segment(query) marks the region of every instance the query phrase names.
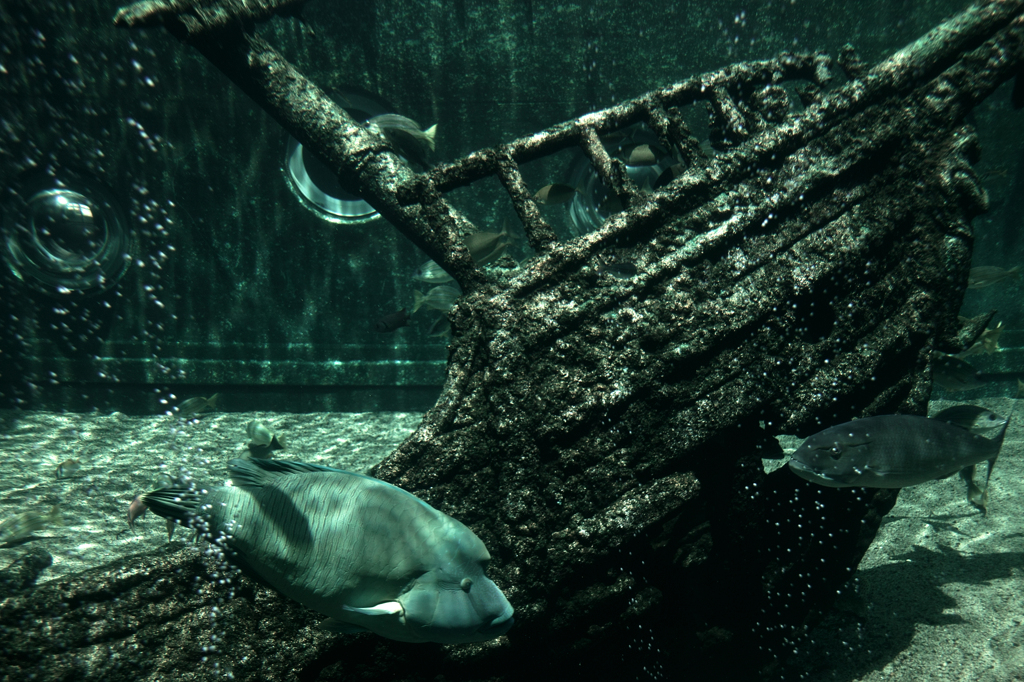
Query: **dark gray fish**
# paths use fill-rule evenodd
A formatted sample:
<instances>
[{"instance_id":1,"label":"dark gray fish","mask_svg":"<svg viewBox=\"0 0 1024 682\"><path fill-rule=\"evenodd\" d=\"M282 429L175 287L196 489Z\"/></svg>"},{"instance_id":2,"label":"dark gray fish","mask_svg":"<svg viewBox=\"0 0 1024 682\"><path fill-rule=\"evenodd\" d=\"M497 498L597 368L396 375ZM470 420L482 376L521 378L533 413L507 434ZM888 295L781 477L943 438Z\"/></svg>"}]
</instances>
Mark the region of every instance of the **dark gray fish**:
<instances>
[{"instance_id":1,"label":"dark gray fish","mask_svg":"<svg viewBox=\"0 0 1024 682\"><path fill-rule=\"evenodd\" d=\"M463 524L402 489L371 477L318 465L278 460L234 460L228 464L233 485L213 487L208 491L165 489L143 495L141 499L155 514L186 523L200 531L208 541L232 550L238 564L284 595L329 617L320 626L332 632L373 632L396 641L452 643L483 642L501 636L513 625L513 607L485 572L490 556L481 540Z\"/></svg>"},{"instance_id":2,"label":"dark gray fish","mask_svg":"<svg viewBox=\"0 0 1024 682\"><path fill-rule=\"evenodd\" d=\"M564 184L554 183L542 187L533 197L536 202L543 205L553 205L566 203L574 199L577 193L577 189Z\"/></svg>"},{"instance_id":3,"label":"dark gray fish","mask_svg":"<svg viewBox=\"0 0 1024 682\"><path fill-rule=\"evenodd\" d=\"M176 409L176 416L184 418L209 410L215 410L217 401L220 393L212 395L210 398L196 397L188 399L179 404Z\"/></svg>"},{"instance_id":4,"label":"dark gray fish","mask_svg":"<svg viewBox=\"0 0 1024 682\"><path fill-rule=\"evenodd\" d=\"M995 430L1005 428L1007 420L988 409L983 407L965 404L949 407L930 417L931 418L957 425L977 435L992 436Z\"/></svg>"},{"instance_id":5,"label":"dark gray fish","mask_svg":"<svg viewBox=\"0 0 1024 682\"><path fill-rule=\"evenodd\" d=\"M992 285L1009 278L1017 279L1020 271L1020 266L1016 266L1008 270L995 266L981 266L972 268L969 273L968 284L968 288L973 289L983 288Z\"/></svg>"},{"instance_id":6,"label":"dark gray fish","mask_svg":"<svg viewBox=\"0 0 1024 682\"><path fill-rule=\"evenodd\" d=\"M410 316L406 311L406 307L400 310L380 317L374 324L375 331L382 333L386 333L393 332L402 327L407 326Z\"/></svg>"},{"instance_id":7,"label":"dark gray fish","mask_svg":"<svg viewBox=\"0 0 1024 682\"><path fill-rule=\"evenodd\" d=\"M435 148L436 124L425 130L421 130L419 124L407 117L396 114L384 114L370 118L366 125L376 127L396 150L408 159L427 166L429 155Z\"/></svg>"},{"instance_id":8,"label":"dark gray fish","mask_svg":"<svg viewBox=\"0 0 1024 682\"><path fill-rule=\"evenodd\" d=\"M831 427L808 438L794 453L789 463L790 470L801 478L828 487L902 488L948 477L986 460L993 464L999 453L1009 420L989 439L962 426L939 419L908 415L885 415L866 418Z\"/></svg>"},{"instance_id":9,"label":"dark gray fish","mask_svg":"<svg viewBox=\"0 0 1024 682\"><path fill-rule=\"evenodd\" d=\"M966 390L973 390L984 386L985 382L979 378L979 374L973 366L956 356L937 354L934 358L932 364L932 380L945 390L952 392Z\"/></svg>"}]
</instances>

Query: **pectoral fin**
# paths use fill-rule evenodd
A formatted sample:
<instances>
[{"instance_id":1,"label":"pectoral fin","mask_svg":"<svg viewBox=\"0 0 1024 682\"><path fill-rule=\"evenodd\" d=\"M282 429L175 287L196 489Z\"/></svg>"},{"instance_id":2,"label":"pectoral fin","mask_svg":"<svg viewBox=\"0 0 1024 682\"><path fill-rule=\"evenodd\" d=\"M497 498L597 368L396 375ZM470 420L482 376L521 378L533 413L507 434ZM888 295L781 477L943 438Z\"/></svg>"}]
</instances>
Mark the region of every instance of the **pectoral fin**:
<instances>
[{"instance_id":1,"label":"pectoral fin","mask_svg":"<svg viewBox=\"0 0 1024 682\"><path fill-rule=\"evenodd\" d=\"M383 602L371 607L355 607L343 606L343 610L365 615L371 616L394 615L403 613L404 609L400 603L395 601Z\"/></svg>"},{"instance_id":2,"label":"pectoral fin","mask_svg":"<svg viewBox=\"0 0 1024 682\"><path fill-rule=\"evenodd\" d=\"M982 511L985 516L987 513L988 487L992 469L998 456L988 460L988 467L986 479L986 484L984 489L980 488L974 481L975 466L973 465L965 468L960 471L960 476L968 485L967 495L969 503Z\"/></svg>"},{"instance_id":3,"label":"pectoral fin","mask_svg":"<svg viewBox=\"0 0 1024 682\"><path fill-rule=\"evenodd\" d=\"M328 632L336 634L353 634L370 631L366 628L333 618L328 618L319 624L320 628Z\"/></svg>"},{"instance_id":4,"label":"pectoral fin","mask_svg":"<svg viewBox=\"0 0 1024 682\"><path fill-rule=\"evenodd\" d=\"M365 617L373 618L382 616L399 615L405 613L401 603L394 601L380 603L370 607L351 607L346 605L342 607L344 611L353 614L354 620L361 620ZM369 628L344 620L345 616L340 618L332 617L320 622L319 627L328 632L339 634L350 634L371 631Z\"/></svg>"}]
</instances>

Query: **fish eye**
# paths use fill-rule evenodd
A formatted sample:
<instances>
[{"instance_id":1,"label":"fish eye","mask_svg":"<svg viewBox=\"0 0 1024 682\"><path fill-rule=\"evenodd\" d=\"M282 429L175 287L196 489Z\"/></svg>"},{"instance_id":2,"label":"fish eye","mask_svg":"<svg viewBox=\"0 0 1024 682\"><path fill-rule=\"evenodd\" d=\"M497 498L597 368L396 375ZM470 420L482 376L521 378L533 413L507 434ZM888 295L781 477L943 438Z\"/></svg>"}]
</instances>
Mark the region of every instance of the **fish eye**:
<instances>
[{"instance_id":1,"label":"fish eye","mask_svg":"<svg viewBox=\"0 0 1024 682\"><path fill-rule=\"evenodd\" d=\"M838 446L833 446L828 449L828 454L833 460L837 460L841 458L842 454L842 449Z\"/></svg>"},{"instance_id":2,"label":"fish eye","mask_svg":"<svg viewBox=\"0 0 1024 682\"><path fill-rule=\"evenodd\" d=\"M468 577L463 579L460 583L460 588L465 592L469 592L472 585L472 580Z\"/></svg>"}]
</instances>

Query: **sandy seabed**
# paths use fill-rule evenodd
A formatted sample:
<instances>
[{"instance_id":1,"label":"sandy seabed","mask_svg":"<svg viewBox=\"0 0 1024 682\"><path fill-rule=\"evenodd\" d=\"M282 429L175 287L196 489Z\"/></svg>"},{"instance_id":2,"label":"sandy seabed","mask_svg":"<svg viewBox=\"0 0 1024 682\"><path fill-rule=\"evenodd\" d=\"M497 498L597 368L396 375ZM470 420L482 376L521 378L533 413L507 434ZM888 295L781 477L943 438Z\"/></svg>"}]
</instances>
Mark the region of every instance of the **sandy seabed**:
<instances>
[{"instance_id":1,"label":"sandy seabed","mask_svg":"<svg viewBox=\"0 0 1024 682\"><path fill-rule=\"evenodd\" d=\"M1016 412L992 478L987 517L969 505L959 476L903 490L856 573L856 598L828 615L789 659L784 679L878 682L888 680L989 682L1024 681L1024 425L1024 412ZM53 555L54 564L40 576L40 583L139 552L163 552L189 540L180 529L169 545L164 521L150 514L137 521L135 532L128 529L125 514L134 495L153 489L162 472L174 477L185 474L204 485L220 485L227 477L227 460L248 455L245 424L256 418L283 436L287 447L278 457L364 472L394 449L418 426L421 413L317 413L309 414L215 413L187 422L170 417L0 411L0 521L30 509L45 513L54 503L60 506L65 525L46 528L28 542L0 548L0 569L32 546L42 546ZM56 466L71 458L83 464L74 478L57 479ZM1012 402L1006 398L978 402L1004 415ZM952 404L935 402L933 413ZM783 443L790 449L800 442L789 438Z\"/></svg>"}]
</instances>

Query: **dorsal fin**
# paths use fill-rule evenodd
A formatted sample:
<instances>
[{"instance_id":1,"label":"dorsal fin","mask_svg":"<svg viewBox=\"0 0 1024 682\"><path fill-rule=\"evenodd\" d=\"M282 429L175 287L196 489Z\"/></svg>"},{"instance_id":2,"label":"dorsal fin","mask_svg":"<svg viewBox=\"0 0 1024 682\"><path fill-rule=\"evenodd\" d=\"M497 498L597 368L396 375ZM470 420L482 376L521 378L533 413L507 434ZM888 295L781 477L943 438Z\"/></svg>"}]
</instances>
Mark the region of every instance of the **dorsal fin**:
<instances>
[{"instance_id":1,"label":"dorsal fin","mask_svg":"<svg viewBox=\"0 0 1024 682\"><path fill-rule=\"evenodd\" d=\"M351 471L316 464L274 459L236 459L228 461L228 468L234 485L244 487L261 487L282 476L306 473L335 473L365 479L394 489L412 498L426 508L433 510L429 504L401 488L376 478Z\"/></svg>"},{"instance_id":2,"label":"dorsal fin","mask_svg":"<svg viewBox=\"0 0 1024 682\"><path fill-rule=\"evenodd\" d=\"M959 426L967 430L971 430L975 425L977 418L982 414L990 411L985 408L973 405L955 405L941 411L930 418Z\"/></svg>"}]
</instances>

